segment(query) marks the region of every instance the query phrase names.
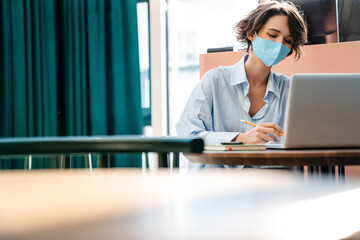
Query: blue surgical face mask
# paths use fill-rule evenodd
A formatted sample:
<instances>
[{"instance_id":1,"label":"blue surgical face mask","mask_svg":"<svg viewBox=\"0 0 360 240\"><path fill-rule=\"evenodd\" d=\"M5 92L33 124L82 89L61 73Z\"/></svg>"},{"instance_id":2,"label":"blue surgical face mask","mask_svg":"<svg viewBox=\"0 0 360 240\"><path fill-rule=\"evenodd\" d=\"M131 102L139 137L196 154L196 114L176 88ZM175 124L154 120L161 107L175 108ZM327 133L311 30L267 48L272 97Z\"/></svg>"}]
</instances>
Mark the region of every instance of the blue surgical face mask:
<instances>
[{"instance_id":1,"label":"blue surgical face mask","mask_svg":"<svg viewBox=\"0 0 360 240\"><path fill-rule=\"evenodd\" d=\"M284 45L278 42L267 40L260 37L255 33L256 37L254 41L252 43L253 50L256 56L261 59L266 66L269 67L277 64L287 56L291 49L290 49Z\"/></svg>"}]
</instances>

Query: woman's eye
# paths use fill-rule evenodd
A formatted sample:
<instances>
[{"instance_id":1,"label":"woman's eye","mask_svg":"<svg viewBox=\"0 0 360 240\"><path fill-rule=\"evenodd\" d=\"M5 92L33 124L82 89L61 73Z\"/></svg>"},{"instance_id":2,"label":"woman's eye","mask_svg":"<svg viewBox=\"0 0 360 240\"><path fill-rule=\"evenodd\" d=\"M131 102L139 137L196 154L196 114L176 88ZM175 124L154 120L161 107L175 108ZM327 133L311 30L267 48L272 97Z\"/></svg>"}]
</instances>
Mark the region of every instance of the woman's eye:
<instances>
[{"instance_id":1,"label":"woman's eye","mask_svg":"<svg viewBox=\"0 0 360 240\"><path fill-rule=\"evenodd\" d=\"M292 41L290 40L285 40L286 43L292 45Z\"/></svg>"},{"instance_id":2,"label":"woman's eye","mask_svg":"<svg viewBox=\"0 0 360 240\"><path fill-rule=\"evenodd\" d=\"M277 36L270 34L268 34L270 37L275 38Z\"/></svg>"}]
</instances>

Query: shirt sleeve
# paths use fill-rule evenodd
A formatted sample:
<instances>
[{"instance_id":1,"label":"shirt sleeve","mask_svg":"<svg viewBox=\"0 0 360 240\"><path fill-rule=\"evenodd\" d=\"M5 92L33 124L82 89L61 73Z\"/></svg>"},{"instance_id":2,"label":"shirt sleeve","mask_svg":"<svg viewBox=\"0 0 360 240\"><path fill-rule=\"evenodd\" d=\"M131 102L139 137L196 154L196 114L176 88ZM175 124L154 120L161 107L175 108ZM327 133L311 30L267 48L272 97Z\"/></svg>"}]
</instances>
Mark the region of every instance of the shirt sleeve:
<instances>
[{"instance_id":1,"label":"shirt sleeve","mask_svg":"<svg viewBox=\"0 0 360 240\"><path fill-rule=\"evenodd\" d=\"M199 137L203 139L207 145L212 144L219 144L224 141L230 141L234 139L240 132L215 132L213 126L213 116L212 112L213 108L213 95L214 81L213 81L216 76L214 76L214 71L210 71L204 75L204 76L195 88L191 94L179 121L176 126L176 129L178 136L190 136Z\"/></svg>"}]
</instances>

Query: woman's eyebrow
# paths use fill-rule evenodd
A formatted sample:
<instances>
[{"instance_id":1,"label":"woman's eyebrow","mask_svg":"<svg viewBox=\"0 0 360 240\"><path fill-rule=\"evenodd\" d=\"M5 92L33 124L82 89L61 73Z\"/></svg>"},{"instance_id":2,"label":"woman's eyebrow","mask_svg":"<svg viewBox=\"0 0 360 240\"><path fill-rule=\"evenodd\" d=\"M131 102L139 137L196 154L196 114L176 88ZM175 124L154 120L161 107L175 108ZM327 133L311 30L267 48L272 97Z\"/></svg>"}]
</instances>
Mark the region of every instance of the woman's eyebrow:
<instances>
[{"instance_id":1,"label":"woman's eyebrow","mask_svg":"<svg viewBox=\"0 0 360 240\"><path fill-rule=\"evenodd\" d=\"M269 30L276 31L274 32L281 33L281 31L277 29L273 28L271 28L267 30ZM292 38L292 36L290 35L287 36Z\"/></svg>"},{"instance_id":2,"label":"woman's eyebrow","mask_svg":"<svg viewBox=\"0 0 360 240\"><path fill-rule=\"evenodd\" d=\"M276 32L281 33L281 31L277 29L271 28L268 30L272 30Z\"/></svg>"}]
</instances>

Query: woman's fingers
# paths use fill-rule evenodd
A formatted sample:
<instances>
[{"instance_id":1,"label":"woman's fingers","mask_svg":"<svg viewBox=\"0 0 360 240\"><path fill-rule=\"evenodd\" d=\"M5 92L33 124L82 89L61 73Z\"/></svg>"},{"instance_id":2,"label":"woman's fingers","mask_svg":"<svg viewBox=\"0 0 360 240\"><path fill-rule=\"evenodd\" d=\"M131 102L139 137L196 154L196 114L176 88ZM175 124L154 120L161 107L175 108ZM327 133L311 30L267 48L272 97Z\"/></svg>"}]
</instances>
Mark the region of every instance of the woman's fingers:
<instances>
[{"instance_id":1,"label":"woman's fingers","mask_svg":"<svg viewBox=\"0 0 360 240\"><path fill-rule=\"evenodd\" d=\"M270 141L274 141L274 138L271 136L265 133L261 133L263 134L259 135L259 139L260 138L263 140Z\"/></svg>"},{"instance_id":2,"label":"woman's fingers","mask_svg":"<svg viewBox=\"0 0 360 240\"><path fill-rule=\"evenodd\" d=\"M283 130L277 125L273 123L263 123L265 124L260 124L256 127L258 127L258 131L262 131L264 133L273 135L279 142L281 140L280 133L283 133ZM270 140L273 141L274 139Z\"/></svg>"},{"instance_id":3,"label":"woman's fingers","mask_svg":"<svg viewBox=\"0 0 360 240\"><path fill-rule=\"evenodd\" d=\"M270 134L274 136L279 142L281 139L280 135L278 131L272 128L265 128L263 129L266 134ZM270 140L272 141L275 139Z\"/></svg>"},{"instance_id":4,"label":"woman's fingers","mask_svg":"<svg viewBox=\"0 0 360 240\"><path fill-rule=\"evenodd\" d=\"M280 128L277 124L273 123L262 123L257 126L262 126L268 128L272 128L276 130L280 133L283 133L284 132L282 128Z\"/></svg>"},{"instance_id":5,"label":"woman's fingers","mask_svg":"<svg viewBox=\"0 0 360 240\"><path fill-rule=\"evenodd\" d=\"M259 124L251 130L244 133L240 133L233 141L241 141L245 143L265 143L270 141L274 141L276 138L279 142L281 140L280 133L284 132L283 131L279 126L274 123L262 123L260 124Z\"/></svg>"}]
</instances>

